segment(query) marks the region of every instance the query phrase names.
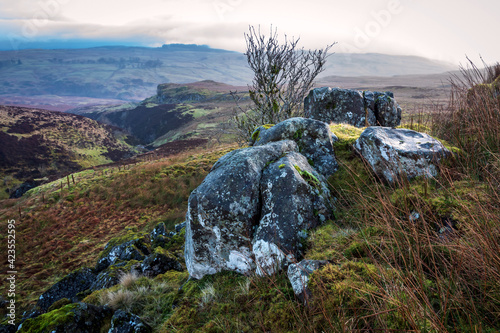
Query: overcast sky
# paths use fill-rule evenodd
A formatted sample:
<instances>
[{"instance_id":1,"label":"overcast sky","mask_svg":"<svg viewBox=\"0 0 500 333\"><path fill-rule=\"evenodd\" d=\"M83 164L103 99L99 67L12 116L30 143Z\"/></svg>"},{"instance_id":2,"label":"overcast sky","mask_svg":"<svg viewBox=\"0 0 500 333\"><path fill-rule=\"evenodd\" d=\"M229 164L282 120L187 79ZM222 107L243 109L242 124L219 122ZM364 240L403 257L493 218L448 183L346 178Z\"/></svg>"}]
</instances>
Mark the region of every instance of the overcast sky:
<instances>
[{"instance_id":1,"label":"overcast sky","mask_svg":"<svg viewBox=\"0 0 500 333\"><path fill-rule=\"evenodd\" d=\"M339 42L332 50L336 52L371 52L423 56L434 59L456 63L465 63L465 55L477 60L480 53L487 63L500 61L500 45L497 34L498 18L500 11L500 1L495 0L323 0L96 0L0 0L0 39L10 40L14 48L22 46L22 43L52 39L86 39L115 41L146 46L159 46L170 43L193 43L231 50L244 51L245 45L243 35L250 25L259 26L267 33L271 24L278 29L279 33L301 38L301 45L307 48L320 48L332 42Z\"/></svg>"}]
</instances>

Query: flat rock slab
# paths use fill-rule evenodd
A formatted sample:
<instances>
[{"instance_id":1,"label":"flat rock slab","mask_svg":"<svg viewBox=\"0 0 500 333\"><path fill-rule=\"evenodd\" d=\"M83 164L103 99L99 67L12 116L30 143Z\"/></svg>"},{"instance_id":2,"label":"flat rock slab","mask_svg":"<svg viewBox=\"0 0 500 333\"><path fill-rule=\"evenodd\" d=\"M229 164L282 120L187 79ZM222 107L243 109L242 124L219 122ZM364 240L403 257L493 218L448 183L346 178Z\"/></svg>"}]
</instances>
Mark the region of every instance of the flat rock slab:
<instances>
[{"instance_id":1,"label":"flat rock slab","mask_svg":"<svg viewBox=\"0 0 500 333\"><path fill-rule=\"evenodd\" d=\"M441 160L451 156L451 152L439 141L426 134L407 129L397 129L385 127L369 127L363 132L354 145L359 154L368 162L374 173L384 181L390 183L394 183L401 179L402 176L412 179L418 176L435 177L438 173L438 166Z\"/></svg>"}]
</instances>

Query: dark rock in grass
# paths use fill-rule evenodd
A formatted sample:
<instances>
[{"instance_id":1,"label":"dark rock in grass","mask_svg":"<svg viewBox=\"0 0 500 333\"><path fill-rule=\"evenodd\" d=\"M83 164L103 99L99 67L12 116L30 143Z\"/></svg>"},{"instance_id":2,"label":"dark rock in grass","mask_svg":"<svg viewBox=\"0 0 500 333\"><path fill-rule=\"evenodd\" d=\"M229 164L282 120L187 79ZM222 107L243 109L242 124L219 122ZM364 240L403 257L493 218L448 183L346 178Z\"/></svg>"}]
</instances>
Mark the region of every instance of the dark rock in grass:
<instances>
[{"instance_id":1,"label":"dark rock in grass","mask_svg":"<svg viewBox=\"0 0 500 333\"><path fill-rule=\"evenodd\" d=\"M65 333L69 332L90 333L101 332L112 316L113 312L109 307L103 306L96 306L84 303L73 303L31 319L27 319L20 327L19 332L42 332Z\"/></svg>"},{"instance_id":2,"label":"dark rock in grass","mask_svg":"<svg viewBox=\"0 0 500 333\"><path fill-rule=\"evenodd\" d=\"M150 234L151 240L151 242L154 242L155 239L160 236L168 236L168 232L167 232L165 224L163 222L159 222L161 223L158 223Z\"/></svg>"},{"instance_id":3,"label":"dark rock in grass","mask_svg":"<svg viewBox=\"0 0 500 333\"><path fill-rule=\"evenodd\" d=\"M61 299L66 298L74 302L80 301L78 294L89 289L96 278L96 274L94 270L89 268L81 268L67 275L40 296L36 306L45 312L53 303Z\"/></svg>"},{"instance_id":4,"label":"dark rock in grass","mask_svg":"<svg viewBox=\"0 0 500 333\"><path fill-rule=\"evenodd\" d=\"M175 225L175 232L177 233L181 232L182 229L185 228L186 224L186 221L183 222Z\"/></svg>"},{"instance_id":5,"label":"dark rock in grass","mask_svg":"<svg viewBox=\"0 0 500 333\"><path fill-rule=\"evenodd\" d=\"M345 123L356 127L375 126L389 126L394 127L400 124L402 111L391 92L381 92L361 91L337 88L324 87L311 90L304 101L304 105L305 115L309 118L316 119L328 123Z\"/></svg>"},{"instance_id":6,"label":"dark rock in grass","mask_svg":"<svg viewBox=\"0 0 500 333\"><path fill-rule=\"evenodd\" d=\"M25 193L34 188L40 185L42 183L32 180L22 183L19 187L18 187L10 194L10 198L18 198L22 197Z\"/></svg>"},{"instance_id":7,"label":"dark rock in grass","mask_svg":"<svg viewBox=\"0 0 500 333\"><path fill-rule=\"evenodd\" d=\"M283 267L288 261L297 261L302 255L301 233L317 226L332 217L333 205L331 201L331 196L324 177L314 170L303 155L293 152L281 158L264 169L261 181L261 195L262 199L261 218L253 239L253 252L257 266L258 275L272 274Z\"/></svg>"},{"instance_id":8,"label":"dark rock in grass","mask_svg":"<svg viewBox=\"0 0 500 333\"><path fill-rule=\"evenodd\" d=\"M16 325L6 324L0 324L0 333L13 333L17 331L17 327Z\"/></svg>"},{"instance_id":9,"label":"dark rock in grass","mask_svg":"<svg viewBox=\"0 0 500 333\"><path fill-rule=\"evenodd\" d=\"M105 247L103 252L100 257L96 266L96 271L99 272L105 269L119 260L122 261L138 260L139 261L143 260L146 256L150 254L150 250L149 243L144 240L146 239L139 237L122 243L118 241L110 241Z\"/></svg>"},{"instance_id":10,"label":"dark rock in grass","mask_svg":"<svg viewBox=\"0 0 500 333\"><path fill-rule=\"evenodd\" d=\"M111 333L149 333L153 331L151 327L137 316L133 314L119 310L117 310L113 315L111 322L111 327L108 332Z\"/></svg>"},{"instance_id":11,"label":"dark rock in grass","mask_svg":"<svg viewBox=\"0 0 500 333\"><path fill-rule=\"evenodd\" d=\"M297 117L288 119L272 127L266 126L261 126L252 134L253 146L260 146L272 142L284 140L292 140L296 142L300 153L306 157L310 164L314 166L315 170L326 177L331 176L338 168L333 149L333 142L339 140L331 131L328 124L317 120Z\"/></svg>"},{"instance_id":12,"label":"dark rock in grass","mask_svg":"<svg viewBox=\"0 0 500 333\"><path fill-rule=\"evenodd\" d=\"M328 264L328 261L322 260L302 260L301 262L294 264L289 265L287 274L290 281L295 294L302 302L307 303L308 299L311 297L311 293L308 287L309 276L316 270Z\"/></svg>"},{"instance_id":13,"label":"dark rock in grass","mask_svg":"<svg viewBox=\"0 0 500 333\"><path fill-rule=\"evenodd\" d=\"M128 261L120 261L110 266L98 274L89 289L92 291L109 288L119 283L121 276L127 273L131 272L140 273L140 268L138 269L136 268L140 267L140 263L136 260L132 260Z\"/></svg>"},{"instance_id":14,"label":"dark rock in grass","mask_svg":"<svg viewBox=\"0 0 500 333\"><path fill-rule=\"evenodd\" d=\"M438 173L438 167L441 160L451 156L451 152L438 141L427 134L414 131L407 129L397 129L385 127L369 127L363 132L354 145L359 154L368 162L374 173L384 181L391 183L395 183L401 180L402 176L411 179L418 176L435 177Z\"/></svg>"},{"instance_id":15,"label":"dark rock in grass","mask_svg":"<svg viewBox=\"0 0 500 333\"><path fill-rule=\"evenodd\" d=\"M142 274L146 276L151 278L164 273L170 270L182 271L182 267L180 263L176 259L174 256L168 256L164 254L160 253L153 253L147 257L141 264Z\"/></svg>"}]
</instances>

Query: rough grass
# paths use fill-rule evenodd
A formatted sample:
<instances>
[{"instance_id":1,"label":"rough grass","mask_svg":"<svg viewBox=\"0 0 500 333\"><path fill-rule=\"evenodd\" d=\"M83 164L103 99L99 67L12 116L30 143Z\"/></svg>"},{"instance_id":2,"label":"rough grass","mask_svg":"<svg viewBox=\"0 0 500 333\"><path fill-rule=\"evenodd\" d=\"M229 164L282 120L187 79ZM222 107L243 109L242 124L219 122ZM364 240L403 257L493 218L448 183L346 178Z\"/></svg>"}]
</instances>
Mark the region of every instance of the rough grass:
<instances>
[{"instance_id":1,"label":"rough grass","mask_svg":"<svg viewBox=\"0 0 500 333\"><path fill-rule=\"evenodd\" d=\"M47 288L72 270L82 266L94 266L97 258L108 241L115 237L123 236L130 232L150 231L158 222L164 222L171 231L176 224L184 220L189 195L201 182L217 159L232 148L224 147L201 153L184 153L170 158L121 167L105 168L85 171L34 189L21 199L1 201L0 212L0 227L5 229L8 219L16 219L18 286L18 305L20 309L34 302ZM7 245L4 239L2 250Z\"/></svg>"}]
</instances>

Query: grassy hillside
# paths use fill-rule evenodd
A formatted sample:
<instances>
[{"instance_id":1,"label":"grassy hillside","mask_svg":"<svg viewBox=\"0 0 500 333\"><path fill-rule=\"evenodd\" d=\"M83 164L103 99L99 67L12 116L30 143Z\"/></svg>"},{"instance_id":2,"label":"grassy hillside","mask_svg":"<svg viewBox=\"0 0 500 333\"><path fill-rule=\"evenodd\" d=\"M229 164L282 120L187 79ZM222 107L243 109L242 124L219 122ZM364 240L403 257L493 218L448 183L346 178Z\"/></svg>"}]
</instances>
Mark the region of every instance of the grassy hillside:
<instances>
[{"instance_id":1,"label":"grassy hillside","mask_svg":"<svg viewBox=\"0 0 500 333\"><path fill-rule=\"evenodd\" d=\"M8 219L15 219L20 222L17 229L20 291L19 299L20 303L26 305L36 299L43 290L71 271L83 265L93 266L103 247L111 238L123 236L130 231L142 231L151 229L160 221L164 221L169 229L183 221L189 194L199 185L217 159L231 148L215 149L208 153L184 153L172 158L165 158L153 161L139 162L125 166L92 169L73 174L68 188L66 178L32 189L22 198L17 200L11 199L1 201L0 217L2 229Z\"/></svg>"},{"instance_id":2,"label":"grassy hillside","mask_svg":"<svg viewBox=\"0 0 500 333\"><path fill-rule=\"evenodd\" d=\"M8 197L7 189L11 190L23 181L43 178L47 179L62 174L72 172L93 166L108 163L132 155L134 151L132 138L121 130L107 125L100 124L93 120L80 116L51 111L13 107L0 106L0 169L0 175L3 181L0 185L0 198Z\"/></svg>"},{"instance_id":3,"label":"grassy hillside","mask_svg":"<svg viewBox=\"0 0 500 333\"><path fill-rule=\"evenodd\" d=\"M0 95L18 95L22 96L43 95L78 96L139 101L154 94L157 84L172 82L181 83L208 79L226 82L230 84L241 85L250 80L250 71L246 67L246 60L243 54L200 46L188 46L176 45L160 48L130 47L100 47L85 49L53 50L41 50L0 51L0 74L5 82L0 87Z\"/></svg>"},{"instance_id":4,"label":"grassy hillside","mask_svg":"<svg viewBox=\"0 0 500 333\"><path fill-rule=\"evenodd\" d=\"M494 332L500 329L497 319L500 308L500 230L498 224L500 217L499 175L468 163L472 151L449 136L445 137L461 149L453 162L443 167L439 176L433 180L418 179L395 186L381 184L355 153L352 145L363 130L344 125L331 125L332 130L340 139L334 146L341 169L328 180L337 200L336 220L327 222L310 233L306 243L306 258L328 260L331 264L314 273L310 284L312 295L308 306L302 305L295 297L285 273L261 277L225 272L187 282L188 272L168 272L153 279L129 276L118 285L86 296L84 302L107 305L135 313L152 325L156 332L230 332L234 331L311 332L349 332L360 330L443 332ZM32 190L23 199L2 201L0 220L3 228L7 219L14 218L22 222L18 228L20 268L20 302L24 305L31 303L51 284L75 268L94 265L106 242L151 231L158 222L164 222L169 230L184 219L189 194L203 179L216 159L236 146L188 153L120 168L99 169L75 174L76 184L61 189L59 181ZM436 134L447 118L437 123L413 123L402 126ZM183 232L165 245L165 250L182 256Z\"/></svg>"}]
</instances>

